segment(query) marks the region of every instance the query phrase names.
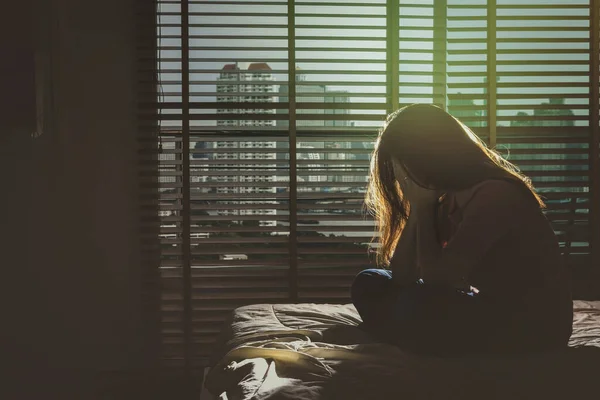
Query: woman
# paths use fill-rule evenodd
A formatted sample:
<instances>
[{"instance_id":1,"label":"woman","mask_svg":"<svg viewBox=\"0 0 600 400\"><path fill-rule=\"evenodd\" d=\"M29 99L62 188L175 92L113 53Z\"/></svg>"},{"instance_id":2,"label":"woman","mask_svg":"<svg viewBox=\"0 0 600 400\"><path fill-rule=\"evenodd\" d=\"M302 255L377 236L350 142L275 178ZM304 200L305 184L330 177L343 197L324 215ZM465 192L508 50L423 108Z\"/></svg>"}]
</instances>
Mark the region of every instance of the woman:
<instances>
[{"instance_id":1,"label":"woman","mask_svg":"<svg viewBox=\"0 0 600 400\"><path fill-rule=\"evenodd\" d=\"M363 320L362 328L378 339L394 343L416 352L436 354L515 353L555 350L566 346L572 331L572 304L568 271L563 264L554 232L542 212L544 204L533 188L530 181L518 172L517 168L486 147L466 126L440 108L432 105L414 104L403 108L391 115L379 137L372 158L370 180L366 203L378 222L379 234L378 263L388 268L365 270L356 277L352 287L352 300Z\"/></svg>"}]
</instances>

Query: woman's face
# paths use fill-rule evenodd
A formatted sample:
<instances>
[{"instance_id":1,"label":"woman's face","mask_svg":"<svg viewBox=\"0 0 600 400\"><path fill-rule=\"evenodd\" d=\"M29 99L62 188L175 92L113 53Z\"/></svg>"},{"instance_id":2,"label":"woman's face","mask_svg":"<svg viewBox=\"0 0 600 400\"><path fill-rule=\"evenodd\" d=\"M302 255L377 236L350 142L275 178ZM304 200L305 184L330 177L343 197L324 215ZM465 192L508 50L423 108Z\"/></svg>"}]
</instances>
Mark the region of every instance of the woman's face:
<instances>
[{"instance_id":1,"label":"woman's face","mask_svg":"<svg viewBox=\"0 0 600 400\"><path fill-rule=\"evenodd\" d=\"M420 182L410 177L408 173L401 163L395 158L392 158L392 163L394 175L399 184L403 185L405 181L410 180L419 186L424 187L428 187L421 182Z\"/></svg>"},{"instance_id":2,"label":"woman's face","mask_svg":"<svg viewBox=\"0 0 600 400\"><path fill-rule=\"evenodd\" d=\"M398 182L402 184L405 180L409 179L408 174L405 169L402 165L397 159L393 158L392 161L393 170L395 178Z\"/></svg>"}]
</instances>

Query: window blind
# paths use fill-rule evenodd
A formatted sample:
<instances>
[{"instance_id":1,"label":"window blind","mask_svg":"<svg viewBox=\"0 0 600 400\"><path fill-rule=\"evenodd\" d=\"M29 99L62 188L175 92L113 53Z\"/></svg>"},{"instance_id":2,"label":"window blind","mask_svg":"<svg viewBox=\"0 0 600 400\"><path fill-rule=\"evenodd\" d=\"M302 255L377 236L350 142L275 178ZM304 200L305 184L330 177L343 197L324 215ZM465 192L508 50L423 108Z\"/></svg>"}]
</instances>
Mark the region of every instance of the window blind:
<instances>
[{"instance_id":1,"label":"window blind","mask_svg":"<svg viewBox=\"0 0 600 400\"><path fill-rule=\"evenodd\" d=\"M160 0L153 15L157 49L147 45L142 71L153 61L158 87L142 112L141 141L146 144L147 191L159 219L148 216L148 224L157 226L161 262L149 263L148 292L159 293L154 304L160 312L158 324L163 358L169 366L204 366L228 315L236 307L250 303L313 302L348 302L350 281L357 272L374 264L369 251L374 223L362 213L371 150L385 115L402 105L418 102L434 103L446 108L531 177L548 202L548 213L567 259L583 278L592 276L593 239L598 237L598 102L598 46L597 3L586 1L431 0L315 1L228 1Z\"/></svg>"},{"instance_id":2,"label":"window blind","mask_svg":"<svg viewBox=\"0 0 600 400\"><path fill-rule=\"evenodd\" d=\"M587 0L545 3L540 1L523 3L499 0L494 11L496 28L497 144L508 153L508 158L518 164L545 197L548 204L547 215L556 230L560 242L568 256L567 262L583 265L590 265L590 222L589 218L590 198L590 141L592 133L590 126L590 5Z\"/></svg>"},{"instance_id":3,"label":"window blind","mask_svg":"<svg viewBox=\"0 0 600 400\"><path fill-rule=\"evenodd\" d=\"M296 1L294 11L295 90L296 173L297 191L295 212L297 216L296 235L290 239L297 243L297 299L306 302L348 302L350 280L361 270L369 267L371 260L367 251L374 229L373 222L365 218L362 211L369 165L369 153L373 147L373 133L385 118L388 107L386 99L387 72L386 24L387 6L384 0L367 2L330 2Z\"/></svg>"}]
</instances>

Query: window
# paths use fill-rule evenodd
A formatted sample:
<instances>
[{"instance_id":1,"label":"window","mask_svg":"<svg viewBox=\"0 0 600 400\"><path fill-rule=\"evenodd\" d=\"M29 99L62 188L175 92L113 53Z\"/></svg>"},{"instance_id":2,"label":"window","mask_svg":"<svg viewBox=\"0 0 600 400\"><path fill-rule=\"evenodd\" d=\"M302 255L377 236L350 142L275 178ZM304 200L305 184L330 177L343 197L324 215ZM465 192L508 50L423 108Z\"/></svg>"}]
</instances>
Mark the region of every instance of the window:
<instances>
[{"instance_id":1,"label":"window","mask_svg":"<svg viewBox=\"0 0 600 400\"><path fill-rule=\"evenodd\" d=\"M354 275L373 261L367 252L374 224L361 215L371 151L378 129L388 113L407 103L424 102L440 104L471 127L484 140L522 168L548 200L548 213L574 274L584 279L592 264L592 241L600 241L598 139L598 10L592 9L590 0L372 0L368 2L258 1L203 2L158 0L157 29L159 48L157 68L162 82L158 107L170 113L158 113L163 153L160 157L161 187L172 189L159 195L171 214L161 213L162 232L168 232L160 266L162 339L165 359L174 364L203 365L226 316L234 307L257 302L349 302L347 289ZM198 142L215 144L202 149L203 160L194 160L190 151ZM245 255L234 259L227 254ZM231 97L217 96L226 91Z\"/></svg>"}]
</instances>

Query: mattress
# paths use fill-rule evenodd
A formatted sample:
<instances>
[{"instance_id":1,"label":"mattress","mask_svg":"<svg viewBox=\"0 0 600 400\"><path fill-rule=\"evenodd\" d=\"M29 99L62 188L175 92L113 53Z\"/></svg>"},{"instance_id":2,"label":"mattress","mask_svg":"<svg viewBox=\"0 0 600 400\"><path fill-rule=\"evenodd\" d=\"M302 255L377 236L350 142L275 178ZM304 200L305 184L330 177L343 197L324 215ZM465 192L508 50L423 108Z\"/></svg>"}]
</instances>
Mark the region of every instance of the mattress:
<instances>
[{"instance_id":1,"label":"mattress","mask_svg":"<svg viewBox=\"0 0 600 400\"><path fill-rule=\"evenodd\" d=\"M242 307L234 311L219 350L215 353L214 364L206 377L205 388L216 397L223 400L278 399L474 399L600 399L600 302L574 301L574 329L569 349L560 352L536 355L491 358L487 357L447 358L411 354L391 345L374 342L355 326L362 321L353 305L311 304L261 304Z\"/></svg>"}]
</instances>

